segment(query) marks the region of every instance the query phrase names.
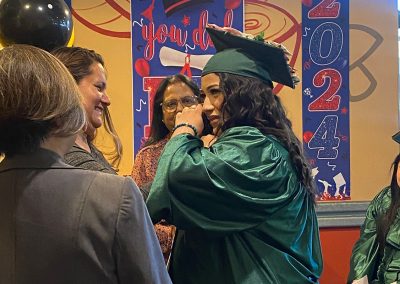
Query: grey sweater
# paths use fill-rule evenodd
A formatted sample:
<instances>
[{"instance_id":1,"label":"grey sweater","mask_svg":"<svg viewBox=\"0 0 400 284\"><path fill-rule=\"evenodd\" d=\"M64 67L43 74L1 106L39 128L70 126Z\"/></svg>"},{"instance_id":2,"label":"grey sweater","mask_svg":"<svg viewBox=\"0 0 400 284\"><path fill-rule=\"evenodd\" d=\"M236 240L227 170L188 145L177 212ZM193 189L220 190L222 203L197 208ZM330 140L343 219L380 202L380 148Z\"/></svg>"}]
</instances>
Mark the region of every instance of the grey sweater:
<instances>
[{"instance_id":1,"label":"grey sweater","mask_svg":"<svg viewBox=\"0 0 400 284\"><path fill-rule=\"evenodd\" d=\"M99 171L112 174L116 174L116 172L103 156L103 155L93 144L89 143L89 148L90 146L91 154L85 150L81 148L75 143L70 150L64 157L65 162L70 165L88 170Z\"/></svg>"}]
</instances>

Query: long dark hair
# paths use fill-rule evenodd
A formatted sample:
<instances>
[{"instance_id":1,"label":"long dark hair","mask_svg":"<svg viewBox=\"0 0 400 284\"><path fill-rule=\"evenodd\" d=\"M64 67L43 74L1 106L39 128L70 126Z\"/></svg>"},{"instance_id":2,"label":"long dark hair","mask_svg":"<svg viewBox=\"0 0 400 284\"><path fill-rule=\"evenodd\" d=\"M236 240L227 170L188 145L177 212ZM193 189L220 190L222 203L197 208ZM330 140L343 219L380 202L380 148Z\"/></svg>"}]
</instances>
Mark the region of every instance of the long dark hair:
<instances>
[{"instance_id":1,"label":"long dark hair","mask_svg":"<svg viewBox=\"0 0 400 284\"><path fill-rule=\"evenodd\" d=\"M104 58L93 50L80 47L61 47L50 52L59 59L68 69L74 78L77 84L85 77L91 74L91 67L93 63L99 63L105 68ZM122 158L123 150L122 144L112 121L108 107L105 107L102 115L102 119L104 124L104 128L106 131L112 138L114 146L114 150L108 153L104 153L110 158L113 167L117 168L119 165ZM88 137L92 140L96 137Z\"/></svg>"},{"instance_id":2,"label":"long dark hair","mask_svg":"<svg viewBox=\"0 0 400 284\"><path fill-rule=\"evenodd\" d=\"M163 79L160 83L155 94L153 101L153 113L151 121L151 128L149 137L142 147L145 147L156 143L166 137L170 132L163 122L163 113L161 104L163 101L165 91L168 86L177 82L181 82L188 86L193 92L195 96L200 97L200 92L199 88L196 83L186 76L181 74L174 74L176 75L169 76Z\"/></svg>"},{"instance_id":3,"label":"long dark hair","mask_svg":"<svg viewBox=\"0 0 400 284\"><path fill-rule=\"evenodd\" d=\"M390 187L391 193L391 202L389 207L385 213L380 217L378 218L377 229L377 234L381 252L383 252L383 247L384 249L387 234L391 225L394 221L396 217L398 210L400 206L400 188L397 182L397 175L398 167L400 160L400 154L398 154L395 159L391 166L392 170L392 175Z\"/></svg>"},{"instance_id":4,"label":"long dark hair","mask_svg":"<svg viewBox=\"0 0 400 284\"><path fill-rule=\"evenodd\" d=\"M231 74L225 73L217 73L220 78L220 87L224 90L225 94L224 104L222 108L224 123L221 127L221 131L237 126L252 126L258 128L263 134L275 136L288 151L293 165L297 173L299 180L304 184L308 191L309 198L315 203L315 184L311 174L311 170L307 160L304 155L302 146L299 140L295 135L292 129L292 123L287 117L279 97L273 94L271 86L270 86L258 79Z\"/></svg>"}]
</instances>

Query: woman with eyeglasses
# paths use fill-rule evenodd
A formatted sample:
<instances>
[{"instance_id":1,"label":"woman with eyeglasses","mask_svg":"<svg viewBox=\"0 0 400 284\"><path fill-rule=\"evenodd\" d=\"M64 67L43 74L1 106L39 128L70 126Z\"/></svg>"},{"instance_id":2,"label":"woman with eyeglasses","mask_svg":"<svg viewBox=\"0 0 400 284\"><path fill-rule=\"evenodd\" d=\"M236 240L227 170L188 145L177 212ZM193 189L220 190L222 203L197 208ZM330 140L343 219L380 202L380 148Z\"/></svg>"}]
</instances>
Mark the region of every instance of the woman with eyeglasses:
<instances>
[{"instance_id":1,"label":"woman with eyeglasses","mask_svg":"<svg viewBox=\"0 0 400 284\"><path fill-rule=\"evenodd\" d=\"M146 200L152 182L156 173L159 158L166 144L170 138L175 125L175 117L178 112L181 112L184 107L196 106L199 102L200 95L200 91L196 83L186 76L181 74L177 74L165 78L160 84L156 92L153 102L153 114L152 114L150 135L136 156L132 172L132 177L144 194ZM167 261L171 251L175 228L162 221L154 226L156 231L165 260Z\"/></svg>"}]
</instances>

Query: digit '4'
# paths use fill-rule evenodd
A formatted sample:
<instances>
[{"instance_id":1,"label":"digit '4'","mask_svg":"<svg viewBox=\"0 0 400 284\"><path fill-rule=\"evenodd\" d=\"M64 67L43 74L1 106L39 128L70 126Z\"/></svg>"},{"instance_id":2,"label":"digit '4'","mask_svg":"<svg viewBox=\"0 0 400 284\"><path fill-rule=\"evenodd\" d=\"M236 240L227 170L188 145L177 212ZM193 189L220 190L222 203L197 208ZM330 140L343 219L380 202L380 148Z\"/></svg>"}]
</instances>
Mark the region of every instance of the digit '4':
<instances>
[{"instance_id":1,"label":"digit '4'","mask_svg":"<svg viewBox=\"0 0 400 284\"><path fill-rule=\"evenodd\" d=\"M323 120L308 143L308 147L311 149L319 149L317 157L319 159L336 159L338 155L338 149L340 142L340 138L335 136L336 134L338 118L336 115L327 115Z\"/></svg>"}]
</instances>

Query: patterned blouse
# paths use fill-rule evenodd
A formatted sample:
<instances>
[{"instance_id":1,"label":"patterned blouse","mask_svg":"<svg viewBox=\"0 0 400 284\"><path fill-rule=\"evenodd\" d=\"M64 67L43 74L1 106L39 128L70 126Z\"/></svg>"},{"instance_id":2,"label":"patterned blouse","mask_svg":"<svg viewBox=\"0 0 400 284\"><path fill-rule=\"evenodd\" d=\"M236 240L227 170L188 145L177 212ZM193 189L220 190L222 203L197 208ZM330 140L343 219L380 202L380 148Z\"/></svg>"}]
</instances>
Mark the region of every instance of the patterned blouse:
<instances>
[{"instance_id":1,"label":"patterned blouse","mask_svg":"<svg viewBox=\"0 0 400 284\"><path fill-rule=\"evenodd\" d=\"M100 171L111 174L117 174L116 172L108 162L103 155L93 144L89 142L88 144L91 152L88 152L80 147L75 143L69 151L69 152L65 154L64 159L66 163L72 166L82 168L88 170Z\"/></svg>"},{"instance_id":2,"label":"patterned blouse","mask_svg":"<svg viewBox=\"0 0 400 284\"><path fill-rule=\"evenodd\" d=\"M170 134L168 136L156 143L145 147L140 150L136 156L134 164L131 175L140 189L143 191L150 188L150 186L155 176L157 169L158 161L165 146L170 138ZM163 221L155 225L155 230L160 243L161 249L163 253L166 264L172 251L173 240L175 233L175 227L168 224Z\"/></svg>"},{"instance_id":3,"label":"patterned blouse","mask_svg":"<svg viewBox=\"0 0 400 284\"><path fill-rule=\"evenodd\" d=\"M143 187L152 182L155 176L157 168L159 158L166 144L169 141L170 137L168 134L168 136L156 143L145 147L140 150L139 151L136 156L133 167L131 176L135 181L139 188Z\"/></svg>"}]
</instances>

